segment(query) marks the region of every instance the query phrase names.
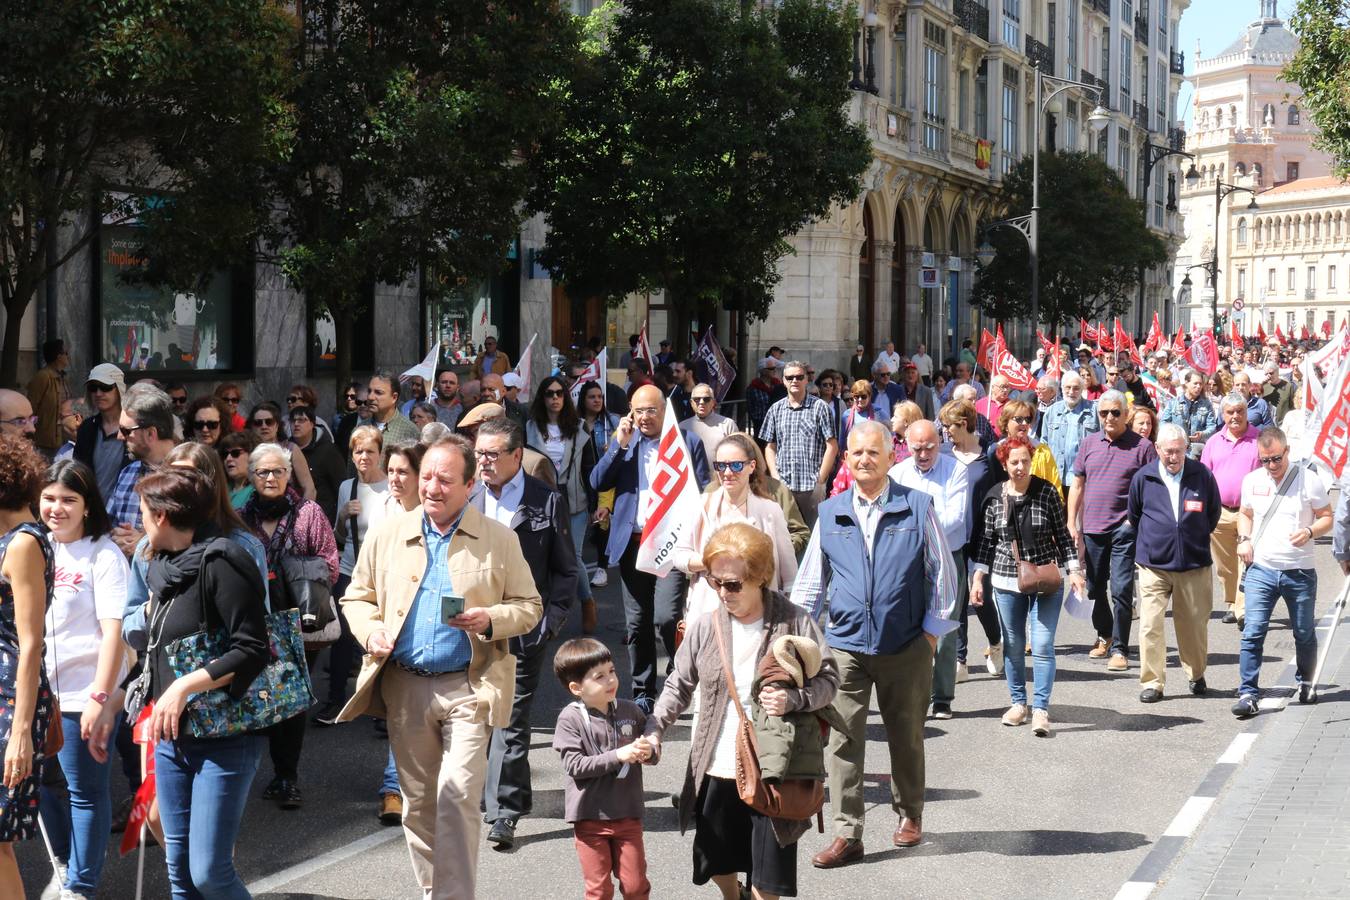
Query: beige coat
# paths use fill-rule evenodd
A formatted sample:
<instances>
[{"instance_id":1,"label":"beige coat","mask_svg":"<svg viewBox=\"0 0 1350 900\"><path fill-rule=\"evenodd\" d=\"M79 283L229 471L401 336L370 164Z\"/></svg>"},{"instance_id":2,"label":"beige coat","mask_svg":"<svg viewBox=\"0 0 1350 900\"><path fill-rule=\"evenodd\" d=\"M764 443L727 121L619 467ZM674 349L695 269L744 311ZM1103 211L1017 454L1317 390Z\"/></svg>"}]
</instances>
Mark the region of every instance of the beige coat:
<instances>
[{"instance_id":1,"label":"beige coat","mask_svg":"<svg viewBox=\"0 0 1350 900\"><path fill-rule=\"evenodd\" d=\"M515 688L515 658L508 650L508 639L529 632L542 616L542 602L514 532L468 506L448 550L454 588L466 598L465 608L487 607L491 618L490 638L481 634L472 643L472 655L467 675L478 701L475 720L498 728L508 724ZM366 537L342 603L355 640L364 648L373 632L384 628L395 642L407 618L427 564L421 507L386 519ZM339 721L350 721L363 714L384 718L386 711L379 683L388 657L377 659L367 654L363 659L354 695L339 715Z\"/></svg>"}]
</instances>

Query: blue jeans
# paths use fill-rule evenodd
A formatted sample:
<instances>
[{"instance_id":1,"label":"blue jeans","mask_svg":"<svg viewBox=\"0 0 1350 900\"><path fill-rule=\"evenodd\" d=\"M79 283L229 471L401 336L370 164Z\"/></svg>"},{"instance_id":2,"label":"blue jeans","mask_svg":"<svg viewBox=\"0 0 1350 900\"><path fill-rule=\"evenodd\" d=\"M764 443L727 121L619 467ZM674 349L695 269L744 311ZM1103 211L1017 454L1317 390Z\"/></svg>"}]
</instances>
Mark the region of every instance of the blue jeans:
<instances>
[{"instance_id":1,"label":"blue jeans","mask_svg":"<svg viewBox=\"0 0 1350 900\"><path fill-rule=\"evenodd\" d=\"M59 858L64 850L68 868L65 886L68 890L92 897L97 889L110 837L112 806L109 785L112 762L100 763L94 760L80 734L81 712L69 712L62 715L64 744L58 755L68 786L69 802L43 787L40 797L40 811L49 836ZM107 750L115 756L114 736L110 736Z\"/></svg>"},{"instance_id":2,"label":"blue jeans","mask_svg":"<svg viewBox=\"0 0 1350 900\"><path fill-rule=\"evenodd\" d=\"M156 747L156 781L160 812L165 836L168 873L174 900L250 900L250 896L234 867L234 849L249 790L268 740L257 734L215 739L183 737L176 741L160 741Z\"/></svg>"},{"instance_id":3,"label":"blue jeans","mask_svg":"<svg viewBox=\"0 0 1350 900\"><path fill-rule=\"evenodd\" d=\"M1054 640L1062 604L1062 591L1042 596L1002 590L995 588L993 592L1002 622L1004 653L1004 670L1012 703L1025 705L1027 701L1025 669L1026 624L1030 616L1033 671L1035 690L1032 705L1033 709L1048 710L1056 669Z\"/></svg>"},{"instance_id":4,"label":"blue jeans","mask_svg":"<svg viewBox=\"0 0 1350 900\"><path fill-rule=\"evenodd\" d=\"M1111 531L1098 534L1084 533L1085 571L1089 595L1094 602L1092 621L1098 637L1110 640L1110 654L1127 655L1133 612L1135 568L1135 529L1127 519Z\"/></svg>"},{"instance_id":5,"label":"blue jeans","mask_svg":"<svg viewBox=\"0 0 1350 900\"><path fill-rule=\"evenodd\" d=\"M577 567L577 599L586 600L592 599L592 591L583 556L583 547L585 543L587 527L590 519L590 514L586 509L579 512L572 512L570 516L570 527L572 539L576 553Z\"/></svg>"},{"instance_id":6,"label":"blue jeans","mask_svg":"<svg viewBox=\"0 0 1350 900\"><path fill-rule=\"evenodd\" d=\"M1257 563L1247 568L1245 576L1245 620L1239 661L1240 695L1256 697L1259 693L1258 682L1265 640L1271 616L1278 598L1284 598L1289 614L1296 647L1297 682L1301 684L1312 677L1316 664L1317 649L1315 609L1317 578L1316 569L1273 570Z\"/></svg>"},{"instance_id":7,"label":"blue jeans","mask_svg":"<svg viewBox=\"0 0 1350 900\"><path fill-rule=\"evenodd\" d=\"M381 798L387 794L401 794L400 783L392 749L388 753L386 766L382 774L381 785L379 792Z\"/></svg>"}]
</instances>

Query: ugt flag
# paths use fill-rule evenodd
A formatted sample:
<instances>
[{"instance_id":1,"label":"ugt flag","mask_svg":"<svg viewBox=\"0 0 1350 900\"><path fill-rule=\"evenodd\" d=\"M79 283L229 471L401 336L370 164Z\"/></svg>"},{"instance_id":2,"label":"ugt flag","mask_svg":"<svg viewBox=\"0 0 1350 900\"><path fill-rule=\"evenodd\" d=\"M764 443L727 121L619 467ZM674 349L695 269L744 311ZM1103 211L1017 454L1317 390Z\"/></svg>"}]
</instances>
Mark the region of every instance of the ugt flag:
<instances>
[{"instance_id":1,"label":"ugt flag","mask_svg":"<svg viewBox=\"0 0 1350 900\"><path fill-rule=\"evenodd\" d=\"M689 529L699 522L702 511L698 486L693 470L691 456L678 423L673 405L668 399L657 452L646 474L649 488L641 497L647 501L646 517L636 558L636 569L664 578L673 566L673 549Z\"/></svg>"},{"instance_id":2,"label":"ugt flag","mask_svg":"<svg viewBox=\"0 0 1350 900\"><path fill-rule=\"evenodd\" d=\"M709 326L706 330L696 349L694 358L696 377L711 387L718 402L722 401L735 379L736 370L725 358L720 343L716 340L713 327Z\"/></svg>"},{"instance_id":3,"label":"ugt flag","mask_svg":"<svg viewBox=\"0 0 1350 900\"><path fill-rule=\"evenodd\" d=\"M600 385L603 391L606 385L607 348L602 348L599 354L577 378L570 391L574 406L579 406L581 389L589 382L593 381Z\"/></svg>"}]
</instances>

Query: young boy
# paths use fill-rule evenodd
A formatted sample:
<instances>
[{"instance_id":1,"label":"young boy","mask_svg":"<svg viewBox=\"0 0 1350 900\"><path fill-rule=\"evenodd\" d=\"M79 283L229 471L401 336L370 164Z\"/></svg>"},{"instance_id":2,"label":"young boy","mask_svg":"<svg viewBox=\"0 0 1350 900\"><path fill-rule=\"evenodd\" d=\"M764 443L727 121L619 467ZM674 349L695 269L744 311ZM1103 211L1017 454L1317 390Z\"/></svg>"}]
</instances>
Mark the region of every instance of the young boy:
<instances>
[{"instance_id":1,"label":"young boy","mask_svg":"<svg viewBox=\"0 0 1350 900\"><path fill-rule=\"evenodd\" d=\"M574 824L574 837L585 882L585 900L611 900L615 894L610 872L618 876L622 896L628 900L647 900L650 894L642 832L643 794L641 764L651 758L653 748L642 735L647 717L634 701L616 699L619 683L609 648L591 637L565 641L556 652L553 671L577 700L563 709L556 724L553 746L561 754L567 781L565 792L565 820Z\"/></svg>"}]
</instances>

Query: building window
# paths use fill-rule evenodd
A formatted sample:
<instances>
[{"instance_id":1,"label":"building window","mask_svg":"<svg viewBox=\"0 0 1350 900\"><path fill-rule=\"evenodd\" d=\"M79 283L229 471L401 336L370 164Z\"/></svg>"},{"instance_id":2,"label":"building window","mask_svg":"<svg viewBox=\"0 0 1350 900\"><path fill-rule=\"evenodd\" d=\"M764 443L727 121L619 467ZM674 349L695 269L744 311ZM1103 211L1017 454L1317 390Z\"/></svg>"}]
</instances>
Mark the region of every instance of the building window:
<instances>
[{"instance_id":1,"label":"building window","mask_svg":"<svg viewBox=\"0 0 1350 900\"><path fill-rule=\"evenodd\" d=\"M1131 183L1130 168L1131 164L1130 141L1130 133L1128 128L1117 127L1117 168L1122 180L1128 188Z\"/></svg>"},{"instance_id":2,"label":"building window","mask_svg":"<svg viewBox=\"0 0 1350 900\"><path fill-rule=\"evenodd\" d=\"M96 292L99 346L94 355L128 370L252 374L253 267L223 268L212 275L198 291L176 291L125 280L125 276L141 268L146 262L140 225L127 223L119 217L118 224L100 224L96 242Z\"/></svg>"},{"instance_id":3,"label":"building window","mask_svg":"<svg viewBox=\"0 0 1350 900\"><path fill-rule=\"evenodd\" d=\"M1066 77L1077 81L1080 77L1078 69L1079 12L1079 3L1072 0L1067 4L1066 62L1067 68Z\"/></svg>"},{"instance_id":4,"label":"building window","mask_svg":"<svg viewBox=\"0 0 1350 900\"><path fill-rule=\"evenodd\" d=\"M471 362L486 336L495 336L503 346L518 346L518 312L520 305L521 266L518 236L509 245L500 271L474 278L453 280L441 276L433 270L424 272L422 283L422 342L418 352L425 354L434 346L440 346L439 365L446 366ZM574 327L585 321L584 304L577 304L570 321ZM561 302L555 294L555 303Z\"/></svg>"},{"instance_id":5,"label":"building window","mask_svg":"<svg viewBox=\"0 0 1350 900\"><path fill-rule=\"evenodd\" d=\"M1299 177L1299 162L1288 162L1286 172L1286 181L1296 181Z\"/></svg>"},{"instance_id":6,"label":"building window","mask_svg":"<svg viewBox=\"0 0 1350 900\"><path fill-rule=\"evenodd\" d=\"M1002 0L1003 6L1003 41L1005 45L1020 53L1022 49L1020 39L1020 16L1021 0Z\"/></svg>"},{"instance_id":7,"label":"building window","mask_svg":"<svg viewBox=\"0 0 1350 900\"><path fill-rule=\"evenodd\" d=\"M1290 104L1288 111L1288 116L1287 121L1289 126L1296 126L1300 124L1300 114L1299 109L1296 105Z\"/></svg>"},{"instance_id":8,"label":"building window","mask_svg":"<svg viewBox=\"0 0 1350 900\"><path fill-rule=\"evenodd\" d=\"M1333 265L1328 266L1327 279L1327 291L1335 291L1337 288L1336 278L1337 272L1337 267Z\"/></svg>"},{"instance_id":9,"label":"building window","mask_svg":"<svg viewBox=\"0 0 1350 900\"><path fill-rule=\"evenodd\" d=\"M982 59L976 72L975 81L974 112L974 120L975 136L984 139L988 139L990 134L989 125L988 62Z\"/></svg>"},{"instance_id":10,"label":"building window","mask_svg":"<svg viewBox=\"0 0 1350 900\"><path fill-rule=\"evenodd\" d=\"M1019 158L1018 148L1019 142L1018 114L1020 105L1019 92L1020 72L1015 66L1003 65L1002 111L1002 173L1009 174Z\"/></svg>"},{"instance_id":11,"label":"building window","mask_svg":"<svg viewBox=\"0 0 1350 900\"><path fill-rule=\"evenodd\" d=\"M890 98L892 105L898 108L905 108L906 36L905 16L901 15L897 21L892 36Z\"/></svg>"},{"instance_id":12,"label":"building window","mask_svg":"<svg viewBox=\"0 0 1350 900\"><path fill-rule=\"evenodd\" d=\"M1155 130L1160 133L1166 132L1167 124L1167 77L1165 64L1158 61L1156 83L1157 88L1156 121Z\"/></svg>"},{"instance_id":13,"label":"building window","mask_svg":"<svg viewBox=\"0 0 1350 900\"><path fill-rule=\"evenodd\" d=\"M1307 281L1306 288L1310 295L1316 292L1316 266L1308 266L1306 272Z\"/></svg>"},{"instance_id":14,"label":"building window","mask_svg":"<svg viewBox=\"0 0 1350 900\"><path fill-rule=\"evenodd\" d=\"M1134 5L1133 0L1121 0L1121 19L1126 22L1132 24L1134 16Z\"/></svg>"},{"instance_id":15,"label":"building window","mask_svg":"<svg viewBox=\"0 0 1350 900\"><path fill-rule=\"evenodd\" d=\"M1120 110L1128 114L1132 112L1132 93L1133 65L1132 42L1131 38L1122 36L1120 46L1120 56L1119 67L1120 71L1119 84L1119 93L1121 104Z\"/></svg>"},{"instance_id":16,"label":"building window","mask_svg":"<svg viewBox=\"0 0 1350 900\"><path fill-rule=\"evenodd\" d=\"M1287 270L1287 293L1293 293L1296 291L1296 269L1290 266Z\"/></svg>"},{"instance_id":17,"label":"building window","mask_svg":"<svg viewBox=\"0 0 1350 900\"><path fill-rule=\"evenodd\" d=\"M1276 290L1276 269L1270 268L1268 272L1267 291L1273 294Z\"/></svg>"},{"instance_id":18,"label":"building window","mask_svg":"<svg viewBox=\"0 0 1350 900\"><path fill-rule=\"evenodd\" d=\"M1240 219L1237 226L1237 234L1236 243L1241 246L1246 245L1248 236L1248 225L1246 219Z\"/></svg>"},{"instance_id":19,"label":"building window","mask_svg":"<svg viewBox=\"0 0 1350 900\"><path fill-rule=\"evenodd\" d=\"M969 69L961 68L958 78L958 117L957 128L964 132L969 133L971 126L971 114L970 101L971 81Z\"/></svg>"},{"instance_id":20,"label":"building window","mask_svg":"<svg viewBox=\"0 0 1350 900\"><path fill-rule=\"evenodd\" d=\"M1247 269L1244 267L1239 267L1237 274L1237 297L1245 297L1246 293L1246 287Z\"/></svg>"},{"instance_id":21,"label":"building window","mask_svg":"<svg viewBox=\"0 0 1350 900\"><path fill-rule=\"evenodd\" d=\"M924 148L930 151L941 152L945 149L946 125L946 90L947 72L946 49L946 31L925 19L924 28Z\"/></svg>"},{"instance_id":22,"label":"building window","mask_svg":"<svg viewBox=\"0 0 1350 900\"><path fill-rule=\"evenodd\" d=\"M1310 307L1306 311L1306 326L1311 336L1315 331L1316 310Z\"/></svg>"},{"instance_id":23,"label":"building window","mask_svg":"<svg viewBox=\"0 0 1350 900\"><path fill-rule=\"evenodd\" d=\"M1077 100L1067 100L1065 106L1066 111L1064 119L1065 135L1063 145L1067 150L1075 152L1079 150L1079 108Z\"/></svg>"}]
</instances>

